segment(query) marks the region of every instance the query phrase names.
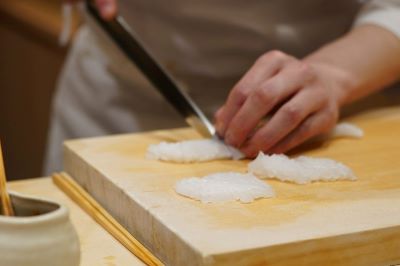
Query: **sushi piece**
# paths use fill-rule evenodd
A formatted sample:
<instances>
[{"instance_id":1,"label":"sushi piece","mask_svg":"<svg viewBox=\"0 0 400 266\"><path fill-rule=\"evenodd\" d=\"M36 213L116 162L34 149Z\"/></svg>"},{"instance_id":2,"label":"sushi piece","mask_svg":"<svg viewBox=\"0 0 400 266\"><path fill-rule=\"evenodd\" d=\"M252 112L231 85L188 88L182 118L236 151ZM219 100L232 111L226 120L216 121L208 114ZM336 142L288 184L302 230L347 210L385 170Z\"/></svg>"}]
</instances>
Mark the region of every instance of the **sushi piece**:
<instances>
[{"instance_id":1,"label":"sushi piece","mask_svg":"<svg viewBox=\"0 0 400 266\"><path fill-rule=\"evenodd\" d=\"M330 133L328 137L330 138L347 137L358 138L362 138L364 135L364 133L362 129L353 124L345 122L343 122L338 124L337 124Z\"/></svg>"},{"instance_id":2,"label":"sushi piece","mask_svg":"<svg viewBox=\"0 0 400 266\"><path fill-rule=\"evenodd\" d=\"M146 158L150 159L170 162L185 163L202 162L223 159L233 159L237 160L246 157L239 150L231 146L227 145L222 141L218 139L201 139L197 140L188 140L174 143L168 142L163 142L156 144L150 145L147 151ZM355 125L348 123L339 123L328 135L322 136L322 139L328 138L345 137L361 138L363 135L363 131Z\"/></svg>"},{"instance_id":3,"label":"sushi piece","mask_svg":"<svg viewBox=\"0 0 400 266\"><path fill-rule=\"evenodd\" d=\"M264 178L273 178L278 180L291 182L299 184L306 184L315 181L325 181L348 180L356 180L356 177L350 168L349 168L343 164L333 160L324 158L314 158L305 156L301 156L293 159L291 159L284 155L266 155L260 152L257 158L248 165L248 170L259 177Z\"/></svg>"},{"instance_id":4,"label":"sushi piece","mask_svg":"<svg viewBox=\"0 0 400 266\"><path fill-rule=\"evenodd\" d=\"M270 186L253 175L248 173L244 174L232 172L222 172L209 175L202 178L194 177L181 180L176 183L175 190L177 193L190 198L198 200L204 203L214 203L232 201L238 200L243 203L249 203L258 198L268 198L274 196L274 191Z\"/></svg>"},{"instance_id":5,"label":"sushi piece","mask_svg":"<svg viewBox=\"0 0 400 266\"><path fill-rule=\"evenodd\" d=\"M237 149L225 144L221 141L216 139L201 139L199 140L191 140L173 143L162 142L162 143L150 145L147 151L146 157L149 159L161 160L163 161L184 163L199 162L222 159L240 159L245 156Z\"/></svg>"}]
</instances>

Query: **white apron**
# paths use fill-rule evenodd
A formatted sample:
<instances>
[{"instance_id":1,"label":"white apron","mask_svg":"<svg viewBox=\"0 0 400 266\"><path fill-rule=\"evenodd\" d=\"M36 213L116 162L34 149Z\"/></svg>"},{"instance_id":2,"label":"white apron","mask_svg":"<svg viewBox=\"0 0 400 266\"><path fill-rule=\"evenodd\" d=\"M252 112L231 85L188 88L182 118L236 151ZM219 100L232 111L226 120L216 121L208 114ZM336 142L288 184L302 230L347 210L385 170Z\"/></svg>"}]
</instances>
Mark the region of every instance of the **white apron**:
<instances>
[{"instance_id":1,"label":"white apron","mask_svg":"<svg viewBox=\"0 0 400 266\"><path fill-rule=\"evenodd\" d=\"M349 30L356 15L365 1L355 0L254 0L250 1L238 0L120 0L120 12L158 59L192 96L208 116L212 117L213 112L224 102L228 93L234 84L252 64L257 57L272 49L278 49L301 58L326 43L333 40ZM65 139L88 137L156 129L184 126L184 121L149 84L103 32L89 22L79 30L60 77L53 103L53 107L46 159L45 175L61 169L62 143Z\"/></svg>"}]
</instances>

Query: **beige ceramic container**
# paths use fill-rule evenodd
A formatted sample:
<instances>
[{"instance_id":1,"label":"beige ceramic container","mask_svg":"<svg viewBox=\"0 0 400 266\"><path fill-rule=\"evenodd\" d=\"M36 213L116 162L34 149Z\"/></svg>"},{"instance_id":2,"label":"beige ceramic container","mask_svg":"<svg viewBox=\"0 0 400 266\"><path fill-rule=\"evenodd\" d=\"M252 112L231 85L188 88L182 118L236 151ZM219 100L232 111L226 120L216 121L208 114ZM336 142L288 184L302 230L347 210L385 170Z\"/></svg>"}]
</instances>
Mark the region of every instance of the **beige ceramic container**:
<instances>
[{"instance_id":1,"label":"beige ceramic container","mask_svg":"<svg viewBox=\"0 0 400 266\"><path fill-rule=\"evenodd\" d=\"M7 217L0 215L0 266L75 266L79 265L80 257L79 241L76 233L69 219L69 213L66 207L53 202L31 197L27 197L16 193L11 193L11 198L16 215L16 217Z\"/></svg>"}]
</instances>

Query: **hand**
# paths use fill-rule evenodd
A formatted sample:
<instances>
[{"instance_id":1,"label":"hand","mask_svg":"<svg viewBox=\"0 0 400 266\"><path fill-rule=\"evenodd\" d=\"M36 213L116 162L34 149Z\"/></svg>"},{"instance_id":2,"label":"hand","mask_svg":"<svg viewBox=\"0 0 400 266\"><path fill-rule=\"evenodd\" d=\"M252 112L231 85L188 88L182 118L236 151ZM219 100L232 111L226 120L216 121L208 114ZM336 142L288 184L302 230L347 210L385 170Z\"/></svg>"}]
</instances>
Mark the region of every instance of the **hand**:
<instances>
[{"instance_id":1,"label":"hand","mask_svg":"<svg viewBox=\"0 0 400 266\"><path fill-rule=\"evenodd\" d=\"M339 113L340 90L336 88L338 83L334 78L340 76L340 72L323 65L317 67L311 63L305 62L278 51L273 51L262 55L232 90L224 106L219 109L215 116L217 132L229 144L238 148L249 157L255 157L260 150L269 153L283 153L293 148L314 136L328 131L336 124ZM268 114L271 118L260 128L260 123Z\"/></svg>"},{"instance_id":2,"label":"hand","mask_svg":"<svg viewBox=\"0 0 400 266\"><path fill-rule=\"evenodd\" d=\"M117 12L117 0L95 0L96 5L98 8L103 19L107 20L111 20L116 16Z\"/></svg>"},{"instance_id":3,"label":"hand","mask_svg":"<svg viewBox=\"0 0 400 266\"><path fill-rule=\"evenodd\" d=\"M107 20L111 20L116 16L117 12L117 0L95 0L95 3L100 12L101 15L103 19ZM70 3L75 3L80 1L82 0L64 0L65 2Z\"/></svg>"}]
</instances>

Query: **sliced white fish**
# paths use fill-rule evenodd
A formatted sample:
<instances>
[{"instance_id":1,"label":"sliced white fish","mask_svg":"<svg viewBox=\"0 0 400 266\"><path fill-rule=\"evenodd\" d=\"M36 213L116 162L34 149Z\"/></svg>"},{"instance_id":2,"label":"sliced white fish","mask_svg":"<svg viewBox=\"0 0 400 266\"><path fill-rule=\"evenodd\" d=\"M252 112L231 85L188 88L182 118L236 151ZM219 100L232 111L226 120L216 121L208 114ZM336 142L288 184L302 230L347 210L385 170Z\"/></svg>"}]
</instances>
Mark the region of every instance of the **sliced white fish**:
<instances>
[{"instance_id":1,"label":"sliced white fish","mask_svg":"<svg viewBox=\"0 0 400 266\"><path fill-rule=\"evenodd\" d=\"M240 159L245 156L237 149L225 144L221 141L216 139L201 139L199 140L190 140L173 143L164 142L157 144L150 145L147 151L147 158L152 159L173 162L186 163L208 161L222 159Z\"/></svg>"},{"instance_id":2,"label":"sliced white fish","mask_svg":"<svg viewBox=\"0 0 400 266\"><path fill-rule=\"evenodd\" d=\"M339 162L330 159L322 158L317 158L302 156L292 159L284 155L266 155L260 152L256 159L248 164L248 170L259 177L264 178L272 178L284 181L293 182L299 184L306 184L315 181L325 181L348 180L355 180L356 177L350 168Z\"/></svg>"},{"instance_id":3,"label":"sliced white fish","mask_svg":"<svg viewBox=\"0 0 400 266\"><path fill-rule=\"evenodd\" d=\"M244 174L232 172L222 172L209 175L202 178L194 177L181 180L176 183L175 187L175 191L180 194L187 197L198 200L204 203L212 203L232 201L239 200L240 202L247 203L253 202L256 198L268 198L274 196L274 190L264 181L262 181L250 173Z\"/></svg>"},{"instance_id":4,"label":"sliced white fish","mask_svg":"<svg viewBox=\"0 0 400 266\"><path fill-rule=\"evenodd\" d=\"M362 129L355 125L350 123L344 122L337 124L330 133L328 137L333 138L341 137L345 137L362 138L364 135L364 133Z\"/></svg>"},{"instance_id":5,"label":"sliced white fish","mask_svg":"<svg viewBox=\"0 0 400 266\"><path fill-rule=\"evenodd\" d=\"M222 141L218 139L201 139L197 140L189 140L177 142L162 142L158 144L154 144L149 146L146 157L149 159L160 160L170 162L185 163L200 162L223 159L233 159L237 160L246 157L239 150L231 146L227 145ZM360 138L364 135L363 131L358 127L352 124L343 122L338 124L328 135L322 136L324 138L349 137Z\"/></svg>"}]
</instances>

